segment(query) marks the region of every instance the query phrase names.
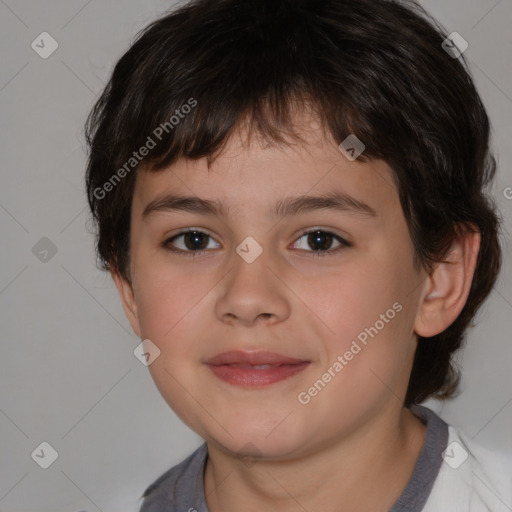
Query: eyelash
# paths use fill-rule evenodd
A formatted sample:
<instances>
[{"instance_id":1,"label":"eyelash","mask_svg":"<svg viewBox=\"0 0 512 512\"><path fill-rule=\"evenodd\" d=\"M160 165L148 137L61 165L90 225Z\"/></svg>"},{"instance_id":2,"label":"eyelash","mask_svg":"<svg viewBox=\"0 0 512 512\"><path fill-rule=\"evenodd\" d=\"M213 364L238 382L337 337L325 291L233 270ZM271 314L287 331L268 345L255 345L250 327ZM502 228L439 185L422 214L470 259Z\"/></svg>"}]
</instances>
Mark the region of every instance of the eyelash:
<instances>
[{"instance_id":1,"label":"eyelash","mask_svg":"<svg viewBox=\"0 0 512 512\"><path fill-rule=\"evenodd\" d=\"M311 257L315 258L318 257L322 257L334 255L347 248L352 247L352 244L341 237L329 231L318 228L303 231L296 240L299 240L306 235L319 232L330 235L337 241L340 242L341 245L334 249L330 249L323 251L305 251L311 253ZM172 249L168 245L176 239L189 233L197 233L205 235L211 239L214 239L208 233L195 229L189 229L182 231L165 240L161 245L164 249L173 253L180 254L189 257L195 257L206 250L202 249L194 251L186 251L179 249Z\"/></svg>"}]
</instances>

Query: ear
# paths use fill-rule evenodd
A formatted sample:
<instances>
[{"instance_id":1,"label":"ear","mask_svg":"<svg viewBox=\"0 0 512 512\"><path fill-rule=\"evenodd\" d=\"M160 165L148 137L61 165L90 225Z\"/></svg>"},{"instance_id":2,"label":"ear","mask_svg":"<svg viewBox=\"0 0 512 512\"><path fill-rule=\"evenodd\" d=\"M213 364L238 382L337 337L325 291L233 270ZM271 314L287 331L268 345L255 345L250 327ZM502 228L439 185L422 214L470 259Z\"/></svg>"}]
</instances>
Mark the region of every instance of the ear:
<instances>
[{"instance_id":1,"label":"ear","mask_svg":"<svg viewBox=\"0 0 512 512\"><path fill-rule=\"evenodd\" d=\"M419 310L416 319L414 331L421 337L430 337L440 333L450 326L455 320L463 309L468 297L477 262L480 245L481 237L477 227L473 226L476 232L465 231L457 236L454 240L446 259L438 263L427 279L421 299Z\"/></svg>"},{"instance_id":2,"label":"ear","mask_svg":"<svg viewBox=\"0 0 512 512\"><path fill-rule=\"evenodd\" d=\"M133 330L139 338L142 338L135 296L132 285L120 273L115 265L111 265L111 274L120 296L124 311L130 323Z\"/></svg>"}]
</instances>

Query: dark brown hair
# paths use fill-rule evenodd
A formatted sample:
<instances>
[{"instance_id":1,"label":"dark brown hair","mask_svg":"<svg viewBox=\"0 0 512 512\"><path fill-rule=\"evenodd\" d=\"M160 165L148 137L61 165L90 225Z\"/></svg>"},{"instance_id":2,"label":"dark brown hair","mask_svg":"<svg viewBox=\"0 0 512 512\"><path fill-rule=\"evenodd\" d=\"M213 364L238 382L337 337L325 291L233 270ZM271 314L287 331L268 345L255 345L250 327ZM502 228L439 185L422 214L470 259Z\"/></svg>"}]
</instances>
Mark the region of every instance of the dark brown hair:
<instances>
[{"instance_id":1,"label":"dark brown hair","mask_svg":"<svg viewBox=\"0 0 512 512\"><path fill-rule=\"evenodd\" d=\"M454 237L463 230L480 230L481 246L468 300L458 318L442 333L427 339L419 338L405 404L419 403L430 397L445 398L454 394L460 375L451 357L463 343L465 330L492 289L502 263L498 236L500 219L486 190L495 175L496 161L489 148L490 123L463 56L451 56L442 46L448 32L416 3L387 0L196 0L165 14L143 30L116 65L113 74L86 122L86 136L90 151L86 176L88 200L98 230L96 248L102 270L116 269L130 283L130 215L136 170L142 165L155 173L181 158L214 160L234 132L245 122L271 143L286 141L285 135L295 136L293 114L297 105L310 107L337 144L353 133L366 145L360 160L383 159L393 169L401 203L415 250L415 265L429 270L446 255Z\"/></svg>"}]
</instances>

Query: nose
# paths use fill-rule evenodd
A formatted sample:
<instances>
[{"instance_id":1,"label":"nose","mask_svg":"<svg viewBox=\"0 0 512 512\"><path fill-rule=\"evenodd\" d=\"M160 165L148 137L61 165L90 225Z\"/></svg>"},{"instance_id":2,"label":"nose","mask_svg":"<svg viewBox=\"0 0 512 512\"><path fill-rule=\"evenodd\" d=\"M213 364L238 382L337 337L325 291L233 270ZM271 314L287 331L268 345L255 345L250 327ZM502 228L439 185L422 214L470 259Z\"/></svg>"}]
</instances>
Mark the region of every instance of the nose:
<instances>
[{"instance_id":1,"label":"nose","mask_svg":"<svg viewBox=\"0 0 512 512\"><path fill-rule=\"evenodd\" d=\"M215 307L217 317L225 323L233 325L238 324L250 327L258 321L267 324L274 324L286 320L290 314L290 303L287 295L288 289L284 282L277 274L277 265L272 263L264 250L260 256L250 264L236 254L234 261L234 265L221 286L221 291Z\"/></svg>"}]
</instances>

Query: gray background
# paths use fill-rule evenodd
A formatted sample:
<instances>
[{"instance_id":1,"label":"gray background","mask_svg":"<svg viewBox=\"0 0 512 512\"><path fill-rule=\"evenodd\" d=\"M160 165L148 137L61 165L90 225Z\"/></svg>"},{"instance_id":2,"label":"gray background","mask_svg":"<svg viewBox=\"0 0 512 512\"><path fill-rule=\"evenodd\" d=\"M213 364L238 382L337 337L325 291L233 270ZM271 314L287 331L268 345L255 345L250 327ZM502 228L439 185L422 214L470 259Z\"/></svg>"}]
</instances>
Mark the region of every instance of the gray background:
<instances>
[{"instance_id":1,"label":"gray background","mask_svg":"<svg viewBox=\"0 0 512 512\"><path fill-rule=\"evenodd\" d=\"M138 511L140 494L156 477L190 453L202 440L183 425L162 399L145 366L132 354L140 341L132 332L110 278L97 270L83 184L85 159L82 123L117 61L137 32L173 4L162 0L107 2L76 0L27 1L0 0L1 73L0 77L1 155L0 221L2 233L0 287L1 326L0 419L1 437L0 510L7 512ZM487 447L512 453L512 348L510 333L512 310L512 280L510 238L504 236L505 264L499 281L479 316L460 359L464 369L461 395L450 403L428 402L449 423L461 428L470 437ZM512 81L511 59L512 49L512 0L429 0L421 3L451 32L457 31L470 43L466 55L494 127L494 146L498 153L500 167L494 194L504 218L506 232L512 232L512 199L506 199L506 187L512 187L511 163ZM49 32L60 46L48 59L42 59L30 46L43 31ZM48 469L42 469L30 455L45 440L58 452L58 457ZM41 253L48 241L39 241L45 236L58 252Z\"/></svg>"}]
</instances>

